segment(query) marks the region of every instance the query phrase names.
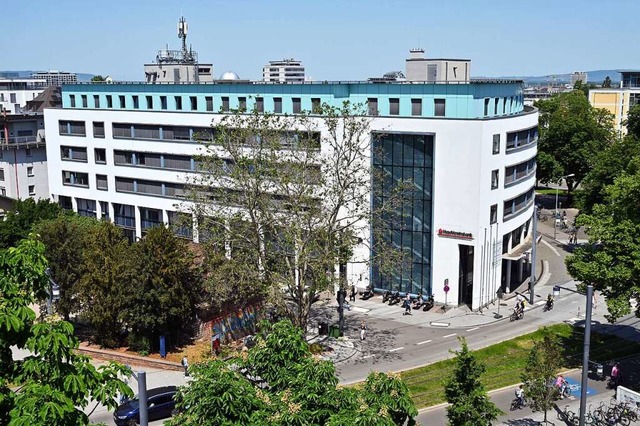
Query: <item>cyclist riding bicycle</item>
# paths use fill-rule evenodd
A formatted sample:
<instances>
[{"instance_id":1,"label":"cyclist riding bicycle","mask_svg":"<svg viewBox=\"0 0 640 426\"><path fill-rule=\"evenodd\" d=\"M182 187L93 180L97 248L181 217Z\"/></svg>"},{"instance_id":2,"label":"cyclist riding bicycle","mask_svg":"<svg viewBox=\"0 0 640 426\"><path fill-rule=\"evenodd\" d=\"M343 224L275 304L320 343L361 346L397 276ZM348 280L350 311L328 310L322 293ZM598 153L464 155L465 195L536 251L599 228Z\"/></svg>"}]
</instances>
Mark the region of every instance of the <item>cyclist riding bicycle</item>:
<instances>
[{"instance_id":1,"label":"cyclist riding bicycle","mask_svg":"<svg viewBox=\"0 0 640 426\"><path fill-rule=\"evenodd\" d=\"M566 388L568 385L567 381L565 380L562 374L559 374L555 382L555 386L558 388L560 395L560 399L563 399L564 397L565 392Z\"/></svg>"},{"instance_id":2,"label":"cyclist riding bicycle","mask_svg":"<svg viewBox=\"0 0 640 426\"><path fill-rule=\"evenodd\" d=\"M523 385L520 385L515 391L515 395L519 406L524 406L524 396L525 396L524 392Z\"/></svg>"}]
</instances>

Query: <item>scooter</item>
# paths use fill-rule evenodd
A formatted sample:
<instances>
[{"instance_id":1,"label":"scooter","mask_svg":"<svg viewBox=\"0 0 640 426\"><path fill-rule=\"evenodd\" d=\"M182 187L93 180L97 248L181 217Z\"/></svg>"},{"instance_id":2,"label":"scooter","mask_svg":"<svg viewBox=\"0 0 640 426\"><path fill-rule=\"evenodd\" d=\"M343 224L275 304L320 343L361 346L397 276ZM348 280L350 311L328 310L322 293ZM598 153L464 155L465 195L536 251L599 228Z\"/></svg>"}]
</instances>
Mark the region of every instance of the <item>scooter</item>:
<instances>
[{"instance_id":1,"label":"scooter","mask_svg":"<svg viewBox=\"0 0 640 426\"><path fill-rule=\"evenodd\" d=\"M394 291L393 293L392 291L389 301L389 305L394 305L398 303L402 300L402 296L401 298L399 291Z\"/></svg>"},{"instance_id":2,"label":"scooter","mask_svg":"<svg viewBox=\"0 0 640 426\"><path fill-rule=\"evenodd\" d=\"M388 302L391 296L391 292L390 290L386 290L383 294L382 301L382 303L384 303Z\"/></svg>"},{"instance_id":3,"label":"scooter","mask_svg":"<svg viewBox=\"0 0 640 426\"><path fill-rule=\"evenodd\" d=\"M367 286L365 290L361 295L361 299L363 300L367 300L374 296L374 295L371 284L368 286Z\"/></svg>"},{"instance_id":4,"label":"scooter","mask_svg":"<svg viewBox=\"0 0 640 426\"><path fill-rule=\"evenodd\" d=\"M435 303L435 299L433 294L431 294L428 299L424 304L423 311L428 311L434 307Z\"/></svg>"},{"instance_id":5,"label":"scooter","mask_svg":"<svg viewBox=\"0 0 640 426\"><path fill-rule=\"evenodd\" d=\"M412 308L415 309L420 309L423 305L425 302L421 293L419 293L417 297L413 300L413 303Z\"/></svg>"}]
</instances>

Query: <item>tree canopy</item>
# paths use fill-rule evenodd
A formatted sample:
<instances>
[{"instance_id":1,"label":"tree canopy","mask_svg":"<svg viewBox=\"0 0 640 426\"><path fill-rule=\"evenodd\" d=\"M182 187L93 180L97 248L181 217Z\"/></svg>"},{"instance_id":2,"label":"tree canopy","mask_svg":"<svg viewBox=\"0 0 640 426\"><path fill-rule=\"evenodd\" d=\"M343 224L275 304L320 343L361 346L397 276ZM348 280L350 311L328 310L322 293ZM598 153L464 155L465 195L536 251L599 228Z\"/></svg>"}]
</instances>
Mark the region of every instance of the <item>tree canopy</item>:
<instances>
[{"instance_id":1,"label":"tree canopy","mask_svg":"<svg viewBox=\"0 0 640 426\"><path fill-rule=\"evenodd\" d=\"M290 321L286 320L270 326L263 325L263 331L257 338L257 345L249 350L245 357L224 361L210 361L191 367L192 380L188 386L180 388L176 399L179 414L169 421L169 425L199 426L218 425L353 425L362 424L378 426L413 424L417 411L410 397L406 384L396 374L371 373L364 384L357 388L339 388L334 365L328 361L320 361L313 357L300 331Z\"/></svg>"},{"instance_id":2,"label":"tree canopy","mask_svg":"<svg viewBox=\"0 0 640 426\"><path fill-rule=\"evenodd\" d=\"M627 118L623 124L625 125L627 130L628 134L635 138L636 141L640 141L640 103L637 103L630 109Z\"/></svg>"},{"instance_id":3,"label":"tree canopy","mask_svg":"<svg viewBox=\"0 0 640 426\"><path fill-rule=\"evenodd\" d=\"M45 199L35 200L31 198L23 200L16 200L13 209L8 212L4 221L0 221L0 248L7 248L15 246L21 240L27 238L34 225L42 221L53 219L64 213L62 209L57 203Z\"/></svg>"},{"instance_id":4,"label":"tree canopy","mask_svg":"<svg viewBox=\"0 0 640 426\"><path fill-rule=\"evenodd\" d=\"M465 339L460 337L462 347L460 351L455 351L455 365L453 374L445 381L445 396L450 405L447 408L447 417L451 426L490 426L497 418L502 413L490 399L486 390L480 379L485 370L485 366L479 362L469 349Z\"/></svg>"},{"instance_id":5,"label":"tree canopy","mask_svg":"<svg viewBox=\"0 0 640 426\"><path fill-rule=\"evenodd\" d=\"M29 306L46 297L49 283L45 271L47 264L44 254L44 245L33 238L22 241L15 247L0 251L0 345L0 425L47 425L60 426L89 424L88 415L83 411L93 403L100 403L111 409L117 408L117 394L132 396L130 388L117 377L129 374L124 366L112 363L95 368L86 357L75 353L78 343L70 323L51 317L36 318L36 314ZM23 359L14 358L12 346L28 352Z\"/></svg>"},{"instance_id":6,"label":"tree canopy","mask_svg":"<svg viewBox=\"0 0 640 426\"><path fill-rule=\"evenodd\" d=\"M538 101L536 105L540 111L540 137L538 145L539 157L543 166L537 170L537 177L542 183L553 182L563 176L574 175L566 180L570 198L573 190L585 177L591 168L598 153L604 151L614 140L614 135L611 114L601 109L593 109L583 91L575 90L557 95L547 100Z\"/></svg>"}]
</instances>

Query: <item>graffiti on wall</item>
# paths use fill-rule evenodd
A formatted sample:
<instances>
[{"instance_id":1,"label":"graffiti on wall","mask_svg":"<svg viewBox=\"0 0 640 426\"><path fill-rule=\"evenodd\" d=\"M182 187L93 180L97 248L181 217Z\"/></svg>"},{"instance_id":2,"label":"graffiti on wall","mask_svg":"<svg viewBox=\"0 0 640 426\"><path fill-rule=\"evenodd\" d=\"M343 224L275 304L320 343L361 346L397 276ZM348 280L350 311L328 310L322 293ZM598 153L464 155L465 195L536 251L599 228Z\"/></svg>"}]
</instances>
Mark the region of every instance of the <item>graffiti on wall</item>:
<instances>
[{"instance_id":1,"label":"graffiti on wall","mask_svg":"<svg viewBox=\"0 0 640 426\"><path fill-rule=\"evenodd\" d=\"M216 336L220 338L220 343L228 343L232 341L240 339L250 334L254 334L259 314L259 307L255 306L249 306L223 317L219 317L214 319L209 323L212 336Z\"/></svg>"}]
</instances>

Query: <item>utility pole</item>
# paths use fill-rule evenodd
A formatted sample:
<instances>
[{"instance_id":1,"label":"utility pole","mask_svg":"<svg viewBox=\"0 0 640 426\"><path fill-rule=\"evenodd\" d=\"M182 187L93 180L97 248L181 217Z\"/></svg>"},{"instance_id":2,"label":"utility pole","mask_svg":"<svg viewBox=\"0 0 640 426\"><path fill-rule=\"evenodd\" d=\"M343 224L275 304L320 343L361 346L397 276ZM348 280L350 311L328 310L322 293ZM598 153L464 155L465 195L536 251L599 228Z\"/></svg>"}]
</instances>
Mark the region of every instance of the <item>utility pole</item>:
<instances>
[{"instance_id":1,"label":"utility pole","mask_svg":"<svg viewBox=\"0 0 640 426\"><path fill-rule=\"evenodd\" d=\"M581 390L580 403L579 426L585 426L586 401L587 397L588 373L590 344L592 308L593 290L593 285L587 285L586 302L585 323L583 357L582 373Z\"/></svg>"},{"instance_id":2,"label":"utility pole","mask_svg":"<svg viewBox=\"0 0 640 426\"><path fill-rule=\"evenodd\" d=\"M529 301L530 305L534 305L534 288L536 280L535 274L536 272L536 254L537 232L537 207L534 201L534 208L532 222L532 232L533 240L531 252L531 270L529 286L530 295L530 299Z\"/></svg>"},{"instance_id":3,"label":"utility pole","mask_svg":"<svg viewBox=\"0 0 640 426\"><path fill-rule=\"evenodd\" d=\"M138 394L139 416L139 426L148 426L148 399L147 395L146 372L144 371L138 371L137 374L132 372L131 375L138 383Z\"/></svg>"}]
</instances>

